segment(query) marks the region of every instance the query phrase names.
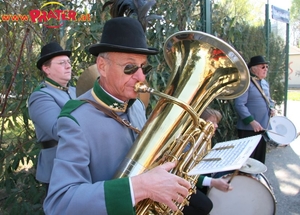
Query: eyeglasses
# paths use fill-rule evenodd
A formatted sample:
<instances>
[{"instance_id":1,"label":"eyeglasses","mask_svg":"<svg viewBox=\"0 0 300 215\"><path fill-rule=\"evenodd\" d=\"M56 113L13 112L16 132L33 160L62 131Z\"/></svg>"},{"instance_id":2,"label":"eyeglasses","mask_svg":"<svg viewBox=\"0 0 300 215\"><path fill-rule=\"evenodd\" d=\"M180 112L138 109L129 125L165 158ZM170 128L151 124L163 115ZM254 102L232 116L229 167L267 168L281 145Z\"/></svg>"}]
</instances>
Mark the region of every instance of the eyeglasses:
<instances>
[{"instance_id":1,"label":"eyeglasses","mask_svg":"<svg viewBox=\"0 0 300 215\"><path fill-rule=\"evenodd\" d=\"M152 66L150 65L143 65L139 67L139 66L132 64L127 64L124 69L124 73L128 75L135 74L133 73L137 72L138 69L141 68L143 72L144 75L146 75L152 70Z\"/></svg>"},{"instance_id":2,"label":"eyeglasses","mask_svg":"<svg viewBox=\"0 0 300 215\"><path fill-rule=\"evenodd\" d=\"M266 66L262 66L261 69L263 69L267 68L268 70L269 66L267 64Z\"/></svg>"},{"instance_id":3,"label":"eyeglasses","mask_svg":"<svg viewBox=\"0 0 300 215\"><path fill-rule=\"evenodd\" d=\"M153 67L150 65L144 65L138 66L134 64L129 64L123 65L119 64L108 58L106 58L102 57L105 59L113 62L117 65L123 67L124 67L124 74L129 75L131 75L138 71L139 68L141 68L143 72L144 75L146 75L151 71Z\"/></svg>"},{"instance_id":4,"label":"eyeglasses","mask_svg":"<svg viewBox=\"0 0 300 215\"><path fill-rule=\"evenodd\" d=\"M55 63L61 66L66 66L67 64L71 65L71 60L63 60L56 62L52 62L50 63Z\"/></svg>"}]
</instances>

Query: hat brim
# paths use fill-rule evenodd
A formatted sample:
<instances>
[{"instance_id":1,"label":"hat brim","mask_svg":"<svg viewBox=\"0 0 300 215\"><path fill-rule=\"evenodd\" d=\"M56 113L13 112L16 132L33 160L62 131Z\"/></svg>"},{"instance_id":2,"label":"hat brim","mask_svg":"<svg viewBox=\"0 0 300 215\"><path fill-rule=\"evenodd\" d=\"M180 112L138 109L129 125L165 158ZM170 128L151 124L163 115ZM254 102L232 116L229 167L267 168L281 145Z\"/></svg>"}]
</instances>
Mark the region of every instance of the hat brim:
<instances>
[{"instance_id":1,"label":"hat brim","mask_svg":"<svg viewBox=\"0 0 300 215\"><path fill-rule=\"evenodd\" d=\"M267 61L263 61L265 62L257 62L249 64L248 63L248 68L250 68L250 67L262 64L268 64L271 62Z\"/></svg>"},{"instance_id":2,"label":"hat brim","mask_svg":"<svg viewBox=\"0 0 300 215\"><path fill-rule=\"evenodd\" d=\"M38 60L37 63L37 68L41 70L43 63L49 60L54 57L59 56L65 55L69 57L71 56L71 51L65 50L63 51L53 52L49 54L45 55Z\"/></svg>"},{"instance_id":3,"label":"hat brim","mask_svg":"<svg viewBox=\"0 0 300 215\"><path fill-rule=\"evenodd\" d=\"M92 55L97 56L98 56L99 53L108 52L115 52L132 53L149 55L154 55L158 53L158 50L154 48L142 49L144 48L134 48L122 46L107 44L103 43L101 44L97 44L90 46L89 51Z\"/></svg>"}]
</instances>

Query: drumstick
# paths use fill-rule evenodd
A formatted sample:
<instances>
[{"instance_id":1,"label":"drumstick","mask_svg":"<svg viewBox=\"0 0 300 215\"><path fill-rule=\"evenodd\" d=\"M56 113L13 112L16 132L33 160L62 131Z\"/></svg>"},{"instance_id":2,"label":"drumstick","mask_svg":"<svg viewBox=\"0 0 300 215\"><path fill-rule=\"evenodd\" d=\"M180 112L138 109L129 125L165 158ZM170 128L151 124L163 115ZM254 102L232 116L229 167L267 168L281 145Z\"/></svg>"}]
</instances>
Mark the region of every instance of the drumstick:
<instances>
[{"instance_id":1,"label":"drumstick","mask_svg":"<svg viewBox=\"0 0 300 215\"><path fill-rule=\"evenodd\" d=\"M265 131L275 134L280 136L284 137L286 137L278 133L271 130L269 130L265 129Z\"/></svg>"},{"instance_id":2,"label":"drumstick","mask_svg":"<svg viewBox=\"0 0 300 215\"><path fill-rule=\"evenodd\" d=\"M234 176L236 176L238 174L239 170L238 169L234 171L234 172L231 176L227 183L230 184Z\"/></svg>"}]
</instances>

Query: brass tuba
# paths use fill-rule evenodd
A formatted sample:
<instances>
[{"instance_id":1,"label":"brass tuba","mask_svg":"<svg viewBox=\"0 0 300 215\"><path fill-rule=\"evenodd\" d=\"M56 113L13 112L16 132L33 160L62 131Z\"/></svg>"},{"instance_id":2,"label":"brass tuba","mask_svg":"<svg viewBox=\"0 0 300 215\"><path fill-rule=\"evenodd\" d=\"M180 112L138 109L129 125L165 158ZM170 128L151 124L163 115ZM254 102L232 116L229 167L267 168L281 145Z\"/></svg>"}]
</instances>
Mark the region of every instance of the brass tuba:
<instances>
[{"instance_id":1,"label":"brass tuba","mask_svg":"<svg viewBox=\"0 0 300 215\"><path fill-rule=\"evenodd\" d=\"M241 95L248 89L250 80L248 69L246 64L241 56L229 45L223 41L211 35L197 31L183 31L174 34L167 39L164 46L164 56L168 65L172 70L169 81L164 93L159 92L142 84L137 84L135 89L139 92L147 92L152 93L161 97L141 132L138 136L132 148L116 173L115 178L134 176L150 169L165 162L177 160L177 165L171 172L189 181L192 186L190 193L182 204L177 203L179 210L174 212L165 205L148 199L139 202L136 206L136 213L140 215L157 214L182 214L183 207L187 205L191 194L196 191L196 185L199 175L189 176L187 173L207 154L214 131L212 123L206 122L199 117L204 110L211 102L214 98L225 99L233 99Z\"/></svg>"}]
</instances>

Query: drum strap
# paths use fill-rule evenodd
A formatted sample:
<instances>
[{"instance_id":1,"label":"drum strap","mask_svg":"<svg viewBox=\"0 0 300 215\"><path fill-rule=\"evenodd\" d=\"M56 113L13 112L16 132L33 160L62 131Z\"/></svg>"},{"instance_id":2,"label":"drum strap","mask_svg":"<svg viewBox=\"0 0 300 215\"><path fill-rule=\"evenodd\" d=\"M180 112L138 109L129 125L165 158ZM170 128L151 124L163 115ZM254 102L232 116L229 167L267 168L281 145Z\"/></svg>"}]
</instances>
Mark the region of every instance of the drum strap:
<instances>
[{"instance_id":1,"label":"drum strap","mask_svg":"<svg viewBox=\"0 0 300 215\"><path fill-rule=\"evenodd\" d=\"M257 82L255 79L255 77L251 77L251 79L254 84L260 92L265 100L268 106L269 107L270 107L270 103L264 92L261 87Z\"/></svg>"},{"instance_id":2,"label":"drum strap","mask_svg":"<svg viewBox=\"0 0 300 215\"><path fill-rule=\"evenodd\" d=\"M270 103L264 92L261 87L257 82L255 77L252 76L251 79L254 84L260 92L265 100L269 108L270 108ZM263 136L265 139L267 143L269 139L267 135L266 134L265 132L263 135ZM266 128L264 129L268 129L270 122L270 118L269 119L268 124ZM269 116L270 117L270 114Z\"/></svg>"}]
</instances>

